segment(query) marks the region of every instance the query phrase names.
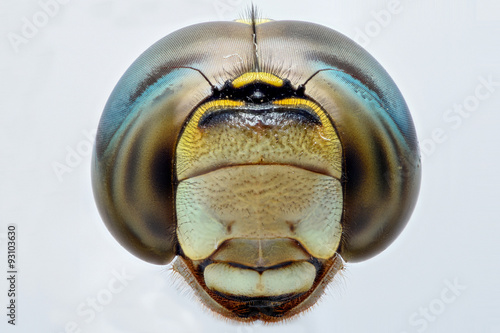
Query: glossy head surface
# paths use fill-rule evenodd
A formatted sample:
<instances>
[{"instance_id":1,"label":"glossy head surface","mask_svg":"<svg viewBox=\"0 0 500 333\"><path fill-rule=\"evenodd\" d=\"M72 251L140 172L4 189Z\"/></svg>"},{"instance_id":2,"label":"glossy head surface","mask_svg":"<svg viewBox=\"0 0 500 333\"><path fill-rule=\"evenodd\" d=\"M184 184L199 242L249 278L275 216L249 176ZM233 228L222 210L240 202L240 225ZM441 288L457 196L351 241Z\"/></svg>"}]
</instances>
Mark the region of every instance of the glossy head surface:
<instances>
[{"instance_id":1,"label":"glossy head surface","mask_svg":"<svg viewBox=\"0 0 500 333\"><path fill-rule=\"evenodd\" d=\"M137 59L120 80L107 103L99 126L93 162L93 186L98 207L108 228L123 246L142 259L155 263L168 263L177 255L173 268L182 275L206 306L225 317L242 321L278 321L296 315L316 302L327 284L343 266L343 261L360 261L372 257L385 249L403 229L415 205L420 179L420 162L415 131L408 109L400 92L385 70L363 49L338 32L312 23L262 20L258 22L219 22L199 24L172 33L155 44Z\"/></svg>"}]
</instances>

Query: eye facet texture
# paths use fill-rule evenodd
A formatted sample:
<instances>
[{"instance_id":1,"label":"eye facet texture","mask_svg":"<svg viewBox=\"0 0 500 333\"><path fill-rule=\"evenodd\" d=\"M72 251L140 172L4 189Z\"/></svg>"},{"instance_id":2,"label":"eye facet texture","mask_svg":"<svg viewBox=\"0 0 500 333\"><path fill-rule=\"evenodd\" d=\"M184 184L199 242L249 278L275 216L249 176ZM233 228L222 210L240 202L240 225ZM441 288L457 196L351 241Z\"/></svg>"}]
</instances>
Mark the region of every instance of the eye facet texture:
<instances>
[{"instance_id":1,"label":"eye facet texture","mask_svg":"<svg viewBox=\"0 0 500 333\"><path fill-rule=\"evenodd\" d=\"M93 159L92 178L96 202L108 229L125 248L143 260L164 265L177 257L173 265L208 308L228 318L241 321L279 321L296 315L315 303L328 283L346 262L363 261L383 251L399 234L409 219L417 199L421 169L416 133L406 103L392 79L375 59L351 40L335 31L312 23L289 21L242 21L196 24L168 35L152 46L135 61L119 81L107 103L99 125Z\"/></svg>"}]
</instances>

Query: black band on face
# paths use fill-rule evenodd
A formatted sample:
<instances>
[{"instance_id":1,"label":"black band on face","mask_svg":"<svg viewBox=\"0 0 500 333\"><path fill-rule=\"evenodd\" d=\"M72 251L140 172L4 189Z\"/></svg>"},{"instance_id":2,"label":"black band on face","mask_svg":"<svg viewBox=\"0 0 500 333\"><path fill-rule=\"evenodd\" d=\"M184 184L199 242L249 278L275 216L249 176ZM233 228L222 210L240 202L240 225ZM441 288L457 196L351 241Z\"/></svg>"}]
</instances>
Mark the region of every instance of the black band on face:
<instances>
[{"instance_id":1,"label":"black band on face","mask_svg":"<svg viewBox=\"0 0 500 333\"><path fill-rule=\"evenodd\" d=\"M280 86L273 85L265 82L253 81L241 87L235 88L232 81L227 81L221 89L215 90L213 94L209 99L210 100L227 99L241 101L256 104L263 104L282 99L295 97L304 98L303 90L298 90L294 88L288 80L283 80L282 85Z\"/></svg>"}]
</instances>

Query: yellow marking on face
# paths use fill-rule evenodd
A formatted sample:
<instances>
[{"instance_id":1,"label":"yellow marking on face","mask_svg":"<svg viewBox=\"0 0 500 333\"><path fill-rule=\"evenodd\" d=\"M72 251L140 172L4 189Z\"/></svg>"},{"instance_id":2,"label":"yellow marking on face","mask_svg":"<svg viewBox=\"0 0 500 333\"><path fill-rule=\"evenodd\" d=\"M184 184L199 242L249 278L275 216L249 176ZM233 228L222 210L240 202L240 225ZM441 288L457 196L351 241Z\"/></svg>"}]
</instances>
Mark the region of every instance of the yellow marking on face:
<instances>
[{"instance_id":1,"label":"yellow marking on face","mask_svg":"<svg viewBox=\"0 0 500 333\"><path fill-rule=\"evenodd\" d=\"M278 107L282 109L305 109L314 114L320 119L321 124L300 124L287 121L279 126L259 130L244 122L235 121L206 128L199 128L199 121L206 112L228 109L233 109L236 113L238 108L245 109L245 103L240 101L225 100L208 102L197 109L180 137L176 152L176 173L179 181L210 170L229 165L244 164L286 164L299 166L317 172L330 175L337 178L341 177L342 150L340 141L329 118L321 107L312 101L298 98L291 98L273 102L270 107Z\"/></svg>"},{"instance_id":2,"label":"yellow marking on face","mask_svg":"<svg viewBox=\"0 0 500 333\"><path fill-rule=\"evenodd\" d=\"M257 19L253 19L255 20L249 19L238 19L234 20L235 22L242 23L250 25L252 25L252 21L257 25L264 23L271 22L275 20L264 18L259 18Z\"/></svg>"},{"instance_id":3,"label":"yellow marking on face","mask_svg":"<svg viewBox=\"0 0 500 333\"><path fill-rule=\"evenodd\" d=\"M245 103L240 101L230 100L224 99L226 100L216 100L205 103L200 106L196 111L192 118L190 119L189 124L193 124L194 127L197 127L199 121L202 116L208 111L215 109L222 109L226 108L237 107L245 105Z\"/></svg>"},{"instance_id":4,"label":"yellow marking on face","mask_svg":"<svg viewBox=\"0 0 500 333\"><path fill-rule=\"evenodd\" d=\"M304 99L298 98L287 98L285 99L277 100L273 102L274 105L278 105L283 107L300 108L307 108L314 112L320 119L322 126L322 133L319 133L323 139L327 141L334 140L338 140L336 132L329 118L325 112L321 109L319 105L312 101Z\"/></svg>"},{"instance_id":5,"label":"yellow marking on face","mask_svg":"<svg viewBox=\"0 0 500 333\"><path fill-rule=\"evenodd\" d=\"M283 86L283 80L276 76L270 73L262 72L248 72L241 75L232 81L232 86L235 88L240 88L246 85L251 83L258 82L265 83L277 87Z\"/></svg>"},{"instance_id":6,"label":"yellow marking on face","mask_svg":"<svg viewBox=\"0 0 500 333\"><path fill-rule=\"evenodd\" d=\"M202 133L198 127L199 122L201 118L205 113L215 109L224 109L244 106L245 102L230 100L215 100L206 103L197 108L193 115L187 124L182 135L182 139L179 141L177 149L177 154L183 158L177 158L177 174L182 174L182 172L188 168L190 160L196 153L196 149L192 147L204 146L200 142L202 139Z\"/></svg>"},{"instance_id":7,"label":"yellow marking on face","mask_svg":"<svg viewBox=\"0 0 500 333\"><path fill-rule=\"evenodd\" d=\"M210 111L214 109L222 109L245 106L245 102L230 100L216 100L214 101L208 102L200 106L195 112L184 130L183 136L186 136L187 138L191 138L191 142L196 137L197 137L196 133L199 133L198 125L201 118L205 113Z\"/></svg>"}]
</instances>

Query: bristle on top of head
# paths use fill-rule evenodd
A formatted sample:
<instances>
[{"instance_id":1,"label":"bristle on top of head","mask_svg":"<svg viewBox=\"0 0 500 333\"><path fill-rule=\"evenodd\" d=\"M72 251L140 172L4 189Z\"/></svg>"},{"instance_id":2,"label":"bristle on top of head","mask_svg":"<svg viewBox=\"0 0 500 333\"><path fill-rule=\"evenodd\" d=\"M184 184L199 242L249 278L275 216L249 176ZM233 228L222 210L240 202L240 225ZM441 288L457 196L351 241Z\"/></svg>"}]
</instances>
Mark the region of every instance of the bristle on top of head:
<instances>
[{"instance_id":1,"label":"bristle on top of head","mask_svg":"<svg viewBox=\"0 0 500 333\"><path fill-rule=\"evenodd\" d=\"M263 18L260 11L258 9L256 5L252 4L251 6L246 9L244 13L240 14L240 18L235 20L237 22L243 23L247 24L252 25L253 29L255 29L255 26L259 24L264 23L271 21L273 21L271 19Z\"/></svg>"},{"instance_id":2,"label":"bristle on top of head","mask_svg":"<svg viewBox=\"0 0 500 333\"><path fill-rule=\"evenodd\" d=\"M256 6L253 3L248 9L247 7L246 14L242 15L240 19L234 20L237 22L246 24L251 25L253 42L254 46L254 51L252 63L253 63L251 67L253 71L258 72L261 70L260 59L259 61L258 43L257 30L256 26L260 24L272 21L274 20L269 19L264 19L260 17L260 14Z\"/></svg>"}]
</instances>

